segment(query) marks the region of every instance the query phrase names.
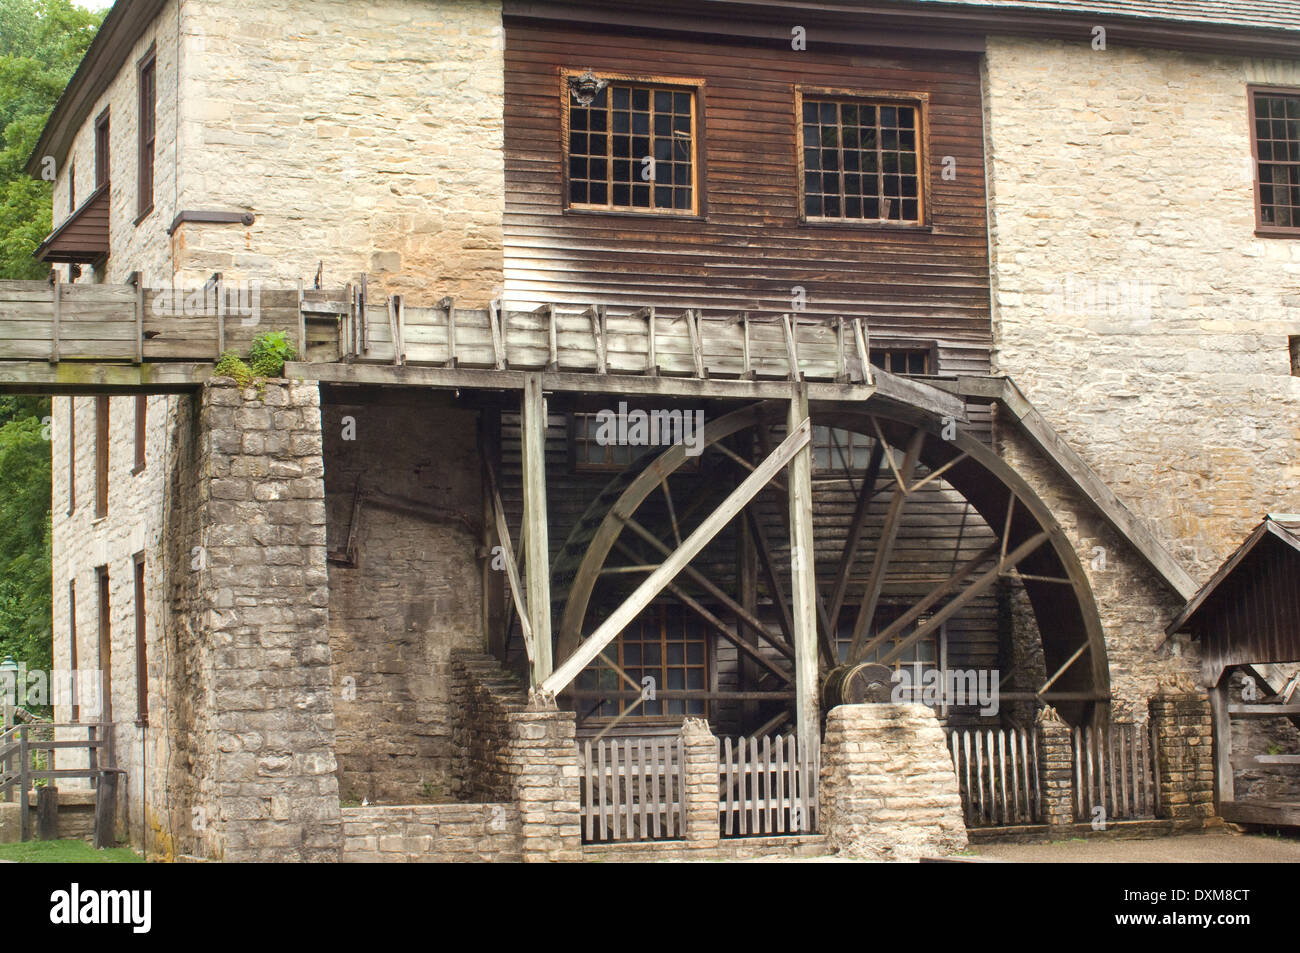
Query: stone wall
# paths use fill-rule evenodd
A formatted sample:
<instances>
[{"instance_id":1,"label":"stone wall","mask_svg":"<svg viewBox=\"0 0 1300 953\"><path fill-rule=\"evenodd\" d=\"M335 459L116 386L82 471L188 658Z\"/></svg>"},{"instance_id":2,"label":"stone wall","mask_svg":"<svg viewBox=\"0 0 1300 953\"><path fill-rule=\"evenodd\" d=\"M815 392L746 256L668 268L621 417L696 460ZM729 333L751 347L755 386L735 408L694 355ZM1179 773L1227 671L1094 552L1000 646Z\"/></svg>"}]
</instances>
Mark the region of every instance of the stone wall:
<instances>
[{"instance_id":1,"label":"stone wall","mask_svg":"<svg viewBox=\"0 0 1300 953\"><path fill-rule=\"evenodd\" d=\"M191 742L199 769L196 807L203 820L199 843L204 855L226 860L337 861L342 843L336 770L325 548L325 519L318 387L311 383L268 382L263 395L218 381L205 388L199 426L202 442L199 519L204 560L199 583L198 670L192 673L190 690L203 699L207 730Z\"/></svg>"},{"instance_id":2,"label":"stone wall","mask_svg":"<svg viewBox=\"0 0 1300 953\"><path fill-rule=\"evenodd\" d=\"M451 862L517 862L521 860L518 810L512 805L497 803L349 807L342 810L344 840L342 861L351 863L400 862L446 863Z\"/></svg>"},{"instance_id":3,"label":"stone wall","mask_svg":"<svg viewBox=\"0 0 1300 953\"><path fill-rule=\"evenodd\" d=\"M508 727L509 715L525 710L526 702L521 685L489 654L455 650L452 654L452 709L456 714L453 732L453 745L456 756L452 778L452 790L458 801L506 800L512 797L509 767L510 741Z\"/></svg>"},{"instance_id":4,"label":"stone wall","mask_svg":"<svg viewBox=\"0 0 1300 953\"><path fill-rule=\"evenodd\" d=\"M330 563L330 639L334 662L340 787L345 801L412 803L449 798L452 772L451 653L454 649L480 650L483 645L479 548L482 499L475 412L446 406L444 398L426 392L381 399L328 399L322 410L330 551L343 552L352 537L356 555L351 565L336 559ZM363 496L354 534L352 523L358 486Z\"/></svg>"},{"instance_id":5,"label":"stone wall","mask_svg":"<svg viewBox=\"0 0 1300 953\"><path fill-rule=\"evenodd\" d=\"M1178 827L1198 828L1214 814L1214 768L1211 713L1208 696L1197 693L1170 693L1153 697L1150 702L1150 715L1155 732L1160 817L1171 818Z\"/></svg>"},{"instance_id":6,"label":"stone wall","mask_svg":"<svg viewBox=\"0 0 1300 953\"><path fill-rule=\"evenodd\" d=\"M1256 235L1247 83L1300 84L1300 64L1119 47L1094 52L1087 34L1075 42L989 37L984 91L994 307L994 372L1011 375L1041 414L1202 583L1266 513L1300 506L1300 379L1291 375L1287 337L1300 333L1300 261L1294 240L1261 238ZM1122 565L1114 585L1098 591L1098 598L1152 633L1164 623L1163 600ZM1138 661L1149 658L1150 636L1144 636L1134 659L1113 659L1118 680L1139 679ZM1102 535L1083 527L1089 537L1114 551ZM1126 640L1111 621L1107 630Z\"/></svg>"},{"instance_id":7,"label":"stone wall","mask_svg":"<svg viewBox=\"0 0 1300 953\"><path fill-rule=\"evenodd\" d=\"M942 729L932 709L920 704L866 704L837 706L829 712L821 751L820 826L829 847L841 855L876 860L915 860L923 856L941 856L962 850L968 845L958 785Z\"/></svg>"},{"instance_id":8,"label":"stone wall","mask_svg":"<svg viewBox=\"0 0 1300 953\"><path fill-rule=\"evenodd\" d=\"M502 283L504 47L500 0L384 0L362 4L338 0L272 0L252 5L234 0L186 0L184 18L188 54L182 78L181 206L252 212L253 226L186 224L176 232L176 267L193 281L219 270L228 276L287 281L312 277L321 261L326 287L339 287L367 271L385 291L409 294L411 304L430 303L449 293L471 306L482 306Z\"/></svg>"}]
</instances>

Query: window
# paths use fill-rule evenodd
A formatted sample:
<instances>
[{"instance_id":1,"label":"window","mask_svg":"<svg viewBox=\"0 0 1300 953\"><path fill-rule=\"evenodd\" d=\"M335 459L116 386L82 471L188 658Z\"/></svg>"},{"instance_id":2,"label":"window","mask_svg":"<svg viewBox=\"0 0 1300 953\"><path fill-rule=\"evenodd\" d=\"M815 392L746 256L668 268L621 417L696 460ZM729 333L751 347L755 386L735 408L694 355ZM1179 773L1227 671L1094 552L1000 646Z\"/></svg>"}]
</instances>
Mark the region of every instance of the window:
<instances>
[{"instance_id":1,"label":"window","mask_svg":"<svg viewBox=\"0 0 1300 953\"><path fill-rule=\"evenodd\" d=\"M69 164L69 175L68 179L69 185L69 197L68 208L69 214L75 212L76 208L76 171L75 162Z\"/></svg>"},{"instance_id":2,"label":"window","mask_svg":"<svg viewBox=\"0 0 1300 953\"><path fill-rule=\"evenodd\" d=\"M581 78L574 74L565 74L564 94L567 106L565 115L566 187L569 209L698 215L696 107L699 81L657 82L610 77L586 106L579 99L580 91L574 88Z\"/></svg>"},{"instance_id":3,"label":"window","mask_svg":"<svg viewBox=\"0 0 1300 953\"><path fill-rule=\"evenodd\" d=\"M109 396L96 396L95 401L96 433L95 442L96 474L95 518L101 518L107 515L108 508L109 440Z\"/></svg>"},{"instance_id":4,"label":"window","mask_svg":"<svg viewBox=\"0 0 1300 953\"><path fill-rule=\"evenodd\" d=\"M845 470L862 470L868 465L874 443L873 439L855 432L821 426L814 426L812 436L812 452L813 468L815 472L841 472Z\"/></svg>"},{"instance_id":5,"label":"window","mask_svg":"<svg viewBox=\"0 0 1300 953\"><path fill-rule=\"evenodd\" d=\"M869 358L874 366L891 373L903 375L925 375L933 373L933 353L931 349L917 348L883 348L879 349L872 347Z\"/></svg>"},{"instance_id":6,"label":"window","mask_svg":"<svg viewBox=\"0 0 1300 953\"><path fill-rule=\"evenodd\" d=\"M134 594L136 671L137 725L148 725L148 686L146 642L145 583L145 568L144 553L138 553L134 558Z\"/></svg>"},{"instance_id":7,"label":"window","mask_svg":"<svg viewBox=\"0 0 1300 953\"><path fill-rule=\"evenodd\" d=\"M100 188L109 181L109 158L110 136L109 113L107 109L96 119L95 130L95 189Z\"/></svg>"},{"instance_id":8,"label":"window","mask_svg":"<svg viewBox=\"0 0 1300 953\"><path fill-rule=\"evenodd\" d=\"M925 167L923 113L924 94L882 98L877 97L834 95L832 91L798 89L796 93L800 134L802 214L805 221L922 224L925 218L922 172Z\"/></svg>"},{"instance_id":9,"label":"window","mask_svg":"<svg viewBox=\"0 0 1300 953\"><path fill-rule=\"evenodd\" d=\"M77 613L75 580L70 580L68 596L69 600L69 635L70 655L69 666L72 691L71 708L71 722L77 722L79 718L78 656L77 633Z\"/></svg>"},{"instance_id":10,"label":"window","mask_svg":"<svg viewBox=\"0 0 1300 953\"><path fill-rule=\"evenodd\" d=\"M146 468L147 416L148 400L147 395L136 395L135 402L134 457L133 475L142 471Z\"/></svg>"},{"instance_id":11,"label":"window","mask_svg":"<svg viewBox=\"0 0 1300 953\"><path fill-rule=\"evenodd\" d=\"M628 717L665 718L707 715L707 703L704 699L664 698L659 693L666 691L691 691L706 692L708 687L707 636L699 619L677 604L662 603L649 606L606 650L606 654L622 668L633 681L643 685L646 677L654 678L656 700L637 703L637 698L610 699L583 697L579 709L584 718L613 718L632 709ZM601 691L630 692L631 688L609 665L596 661L578 677L577 689L584 693Z\"/></svg>"},{"instance_id":12,"label":"window","mask_svg":"<svg viewBox=\"0 0 1300 953\"><path fill-rule=\"evenodd\" d=\"M100 699L99 710L100 722L112 722L112 701L111 680L112 664L110 598L109 576L106 565L96 568L98 601L98 663L100 675Z\"/></svg>"},{"instance_id":13,"label":"window","mask_svg":"<svg viewBox=\"0 0 1300 953\"><path fill-rule=\"evenodd\" d=\"M570 453L572 468L578 472L618 472L647 452L666 450L673 442L686 442L699 436L696 428L698 419L687 420L687 415L694 412L690 409L661 409L647 410L634 408L622 419L615 417L612 423L602 423L599 413L579 412L570 415ZM699 470L700 456L689 454L678 472ZM622 439L615 428L621 428L626 439ZM639 420L644 420L644 427L640 428Z\"/></svg>"},{"instance_id":14,"label":"window","mask_svg":"<svg viewBox=\"0 0 1300 953\"><path fill-rule=\"evenodd\" d=\"M152 211L154 199L154 174L156 119L156 62L153 47L141 61L138 68L138 90L139 94L138 115L138 222Z\"/></svg>"},{"instance_id":15,"label":"window","mask_svg":"<svg viewBox=\"0 0 1300 953\"><path fill-rule=\"evenodd\" d=\"M1250 96L1253 146L1257 169L1257 225L1259 233L1300 235L1300 89L1285 89L1252 87Z\"/></svg>"},{"instance_id":16,"label":"window","mask_svg":"<svg viewBox=\"0 0 1300 953\"><path fill-rule=\"evenodd\" d=\"M1290 336L1288 339L1290 358L1291 374L1300 378L1300 336Z\"/></svg>"}]
</instances>

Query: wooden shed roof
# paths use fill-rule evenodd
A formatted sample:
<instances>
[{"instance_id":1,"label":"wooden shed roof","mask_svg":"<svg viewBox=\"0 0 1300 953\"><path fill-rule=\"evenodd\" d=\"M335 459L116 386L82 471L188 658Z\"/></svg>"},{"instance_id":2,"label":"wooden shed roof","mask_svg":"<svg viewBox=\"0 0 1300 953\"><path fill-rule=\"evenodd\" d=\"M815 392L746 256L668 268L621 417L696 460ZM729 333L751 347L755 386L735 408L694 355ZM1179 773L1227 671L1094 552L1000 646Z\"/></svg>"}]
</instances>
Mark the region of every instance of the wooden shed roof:
<instances>
[{"instance_id":1,"label":"wooden shed roof","mask_svg":"<svg viewBox=\"0 0 1300 953\"><path fill-rule=\"evenodd\" d=\"M1300 661L1300 516L1269 515L1247 538L1165 630L1170 634L1187 630L1200 640L1202 658L1207 671L1216 675L1224 666L1260 662Z\"/></svg>"}]
</instances>

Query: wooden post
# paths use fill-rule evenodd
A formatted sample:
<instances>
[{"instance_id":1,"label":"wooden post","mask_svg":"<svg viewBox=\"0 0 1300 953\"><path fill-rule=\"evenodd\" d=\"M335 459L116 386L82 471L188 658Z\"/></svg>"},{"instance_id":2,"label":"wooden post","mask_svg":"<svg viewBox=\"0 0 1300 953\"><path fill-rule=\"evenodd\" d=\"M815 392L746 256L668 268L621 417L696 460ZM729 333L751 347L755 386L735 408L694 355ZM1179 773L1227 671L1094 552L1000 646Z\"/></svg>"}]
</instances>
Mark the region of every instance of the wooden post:
<instances>
[{"instance_id":1,"label":"wooden post","mask_svg":"<svg viewBox=\"0 0 1300 953\"><path fill-rule=\"evenodd\" d=\"M59 839L58 792L57 788L49 784L37 790L37 824L36 835L38 840L46 841Z\"/></svg>"},{"instance_id":2,"label":"wooden post","mask_svg":"<svg viewBox=\"0 0 1300 953\"><path fill-rule=\"evenodd\" d=\"M1219 813L1224 802L1235 801L1235 779L1231 759L1231 725L1228 709L1232 667L1227 667L1221 673L1218 682L1208 690L1212 716L1214 771L1215 811Z\"/></svg>"},{"instance_id":3,"label":"wooden post","mask_svg":"<svg viewBox=\"0 0 1300 953\"><path fill-rule=\"evenodd\" d=\"M52 340L51 363L58 363L60 359L61 311L62 287L57 272L55 272L52 293Z\"/></svg>"},{"instance_id":4,"label":"wooden post","mask_svg":"<svg viewBox=\"0 0 1300 953\"><path fill-rule=\"evenodd\" d=\"M540 685L553 671L551 620L550 564L545 459L547 416L540 374L530 374L526 376L522 402L521 427L523 494L523 510L527 603L535 645L532 673L532 685Z\"/></svg>"},{"instance_id":5,"label":"wooden post","mask_svg":"<svg viewBox=\"0 0 1300 953\"><path fill-rule=\"evenodd\" d=\"M96 849L116 847L116 803L119 772L110 770L104 772L100 777L96 792L93 844Z\"/></svg>"},{"instance_id":6,"label":"wooden post","mask_svg":"<svg viewBox=\"0 0 1300 953\"><path fill-rule=\"evenodd\" d=\"M135 284L135 291L136 295L135 302L135 362L138 366L143 363L144 327L145 293L143 275L138 273Z\"/></svg>"},{"instance_id":7,"label":"wooden post","mask_svg":"<svg viewBox=\"0 0 1300 953\"><path fill-rule=\"evenodd\" d=\"M496 405L486 405L480 411L480 452L482 456L483 508L483 535L486 552L483 561L483 592L482 621L486 651L502 662L506 657L506 643L503 574L493 568L493 546L501 544L494 527L495 517L490 469L496 465L500 438L500 414ZM513 560L514 553L505 550L504 557Z\"/></svg>"},{"instance_id":8,"label":"wooden post","mask_svg":"<svg viewBox=\"0 0 1300 953\"><path fill-rule=\"evenodd\" d=\"M800 750L811 751L819 738L818 661L812 487L810 445L805 444L789 463L788 489L792 554L792 600L795 655L796 721ZM789 406L787 432L792 433L810 422L806 387L799 383Z\"/></svg>"},{"instance_id":9,"label":"wooden post","mask_svg":"<svg viewBox=\"0 0 1300 953\"><path fill-rule=\"evenodd\" d=\"M19 800L21 815L21 840L25 842L30 839L29 795L30 775L30 750L28 746L28 727L24 725L19 727Z\"/></svg>"}]
</instances>

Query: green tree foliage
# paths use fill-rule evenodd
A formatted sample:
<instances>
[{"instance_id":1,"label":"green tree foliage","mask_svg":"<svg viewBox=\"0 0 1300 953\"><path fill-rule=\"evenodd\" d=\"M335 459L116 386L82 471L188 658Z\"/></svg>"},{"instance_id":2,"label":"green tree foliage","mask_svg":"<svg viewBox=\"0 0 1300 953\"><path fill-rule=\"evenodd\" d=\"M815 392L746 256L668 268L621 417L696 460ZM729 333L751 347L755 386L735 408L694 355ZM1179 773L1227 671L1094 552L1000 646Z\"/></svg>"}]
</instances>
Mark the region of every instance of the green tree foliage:
<instances>
[{"instance_id":1,"label":"green tree foliage","mask_svg":"<svg viewBox=\"0 0 1300 953\"><path fill-rule=\"evenodd\" d=\"M0 279L40 278L49 270L30 256L51 228L51 183L29 177L23 169L47 118L93 38L103 15L73 5L69 0L0 0Z\"/></svg>"},{"instance_id":2,"label":"green tree foliage","mask_svg":"<svg viewBox=\"0 0 1300 953\"><path fill-rule=\"evenodd\" d=\"M49 270L30 256L51 227L51 183L30 178L24 168L49 114L92 40L103 16L63 0L0 0L0 279L42 278ZM50 399L0 396L0 656L11 654L32 669L51 667L51 455L48 426Z\"/></svg>"}]
</instances>

